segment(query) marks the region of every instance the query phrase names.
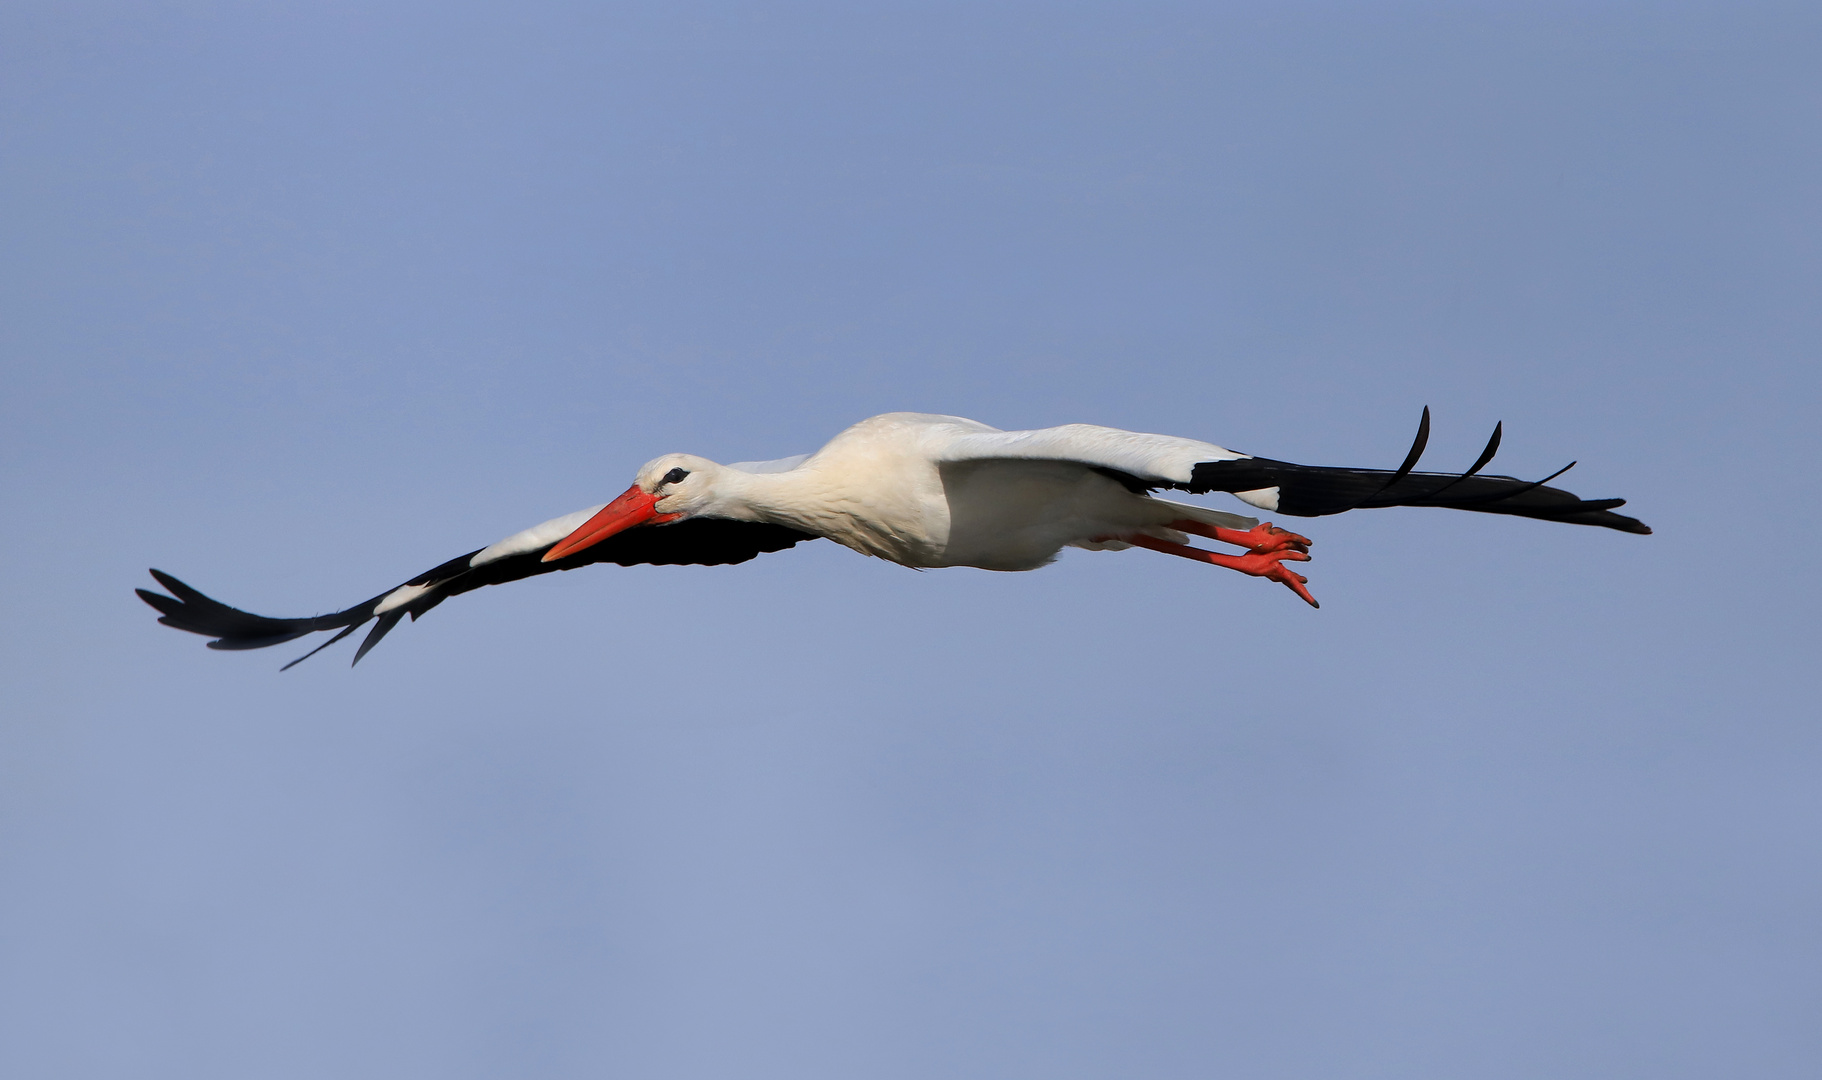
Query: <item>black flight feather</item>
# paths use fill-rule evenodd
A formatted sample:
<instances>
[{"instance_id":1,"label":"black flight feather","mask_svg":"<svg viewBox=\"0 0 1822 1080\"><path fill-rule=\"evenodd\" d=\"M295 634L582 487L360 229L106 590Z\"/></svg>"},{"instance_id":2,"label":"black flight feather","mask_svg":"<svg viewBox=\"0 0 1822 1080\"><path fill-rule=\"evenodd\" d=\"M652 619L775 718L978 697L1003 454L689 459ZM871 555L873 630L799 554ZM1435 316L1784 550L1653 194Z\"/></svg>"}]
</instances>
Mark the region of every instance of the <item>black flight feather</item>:
<instances>
[{"instance_id":1,"label":"black flight feather","mask_svg":"<svg viewBox=\"0 0 1822 1080\"><path fill-rule=\"evenodd\" d=\"M430 590L379 617L353 657L356 664L408 613L414 620L449 597L486 586L601 562L623 565L723 565L745 562L760 554L782 550L815 536L779 525L714 518L692 518L671 525L635 527L567 557L544 564L540 558L553 544L471 568L470 560L484 548L450 560L404 583L410 585ZM175 577L155 569L151 573L171 596L138 588L137 595L160 613L159 623L210 637L209 648L232 650L264 648L323 630L339 630L330 640L285 665L286 670L374 620L378 606L394 589L342 611L306 618L270 618L235 609L206 596Z\"/></svg>"},{"instance_id":2,"label":"black flight feather","mask_svg":"<svg viewBox=\"0 0 1822 1080\"><path fill-rule=\"evenodd\" d=\"M1498 451L1504 426L1497 425L1485 449L1467 472L1456 474L1412 471L1427 442L1430 418L1426 407L1416 440L1402 465L1394 471L1337 467L1309 466L1259 457L1195 464L1189 485L1176 485L1197 494L1215 491L1240 492L1278 488L1278 513L1304 517L1327 516L1355 509L1400 506L1430 506L1527 517L1542 520L1604 527L1639 534L1649 534L1652 530L1637 519L1610 512L1626 502L1622 499L1584 500L1570 492L1545 486L1568 468L1535 482L1508 476L1486 476L1479 473Z\"/></svg>"}]
</instances>

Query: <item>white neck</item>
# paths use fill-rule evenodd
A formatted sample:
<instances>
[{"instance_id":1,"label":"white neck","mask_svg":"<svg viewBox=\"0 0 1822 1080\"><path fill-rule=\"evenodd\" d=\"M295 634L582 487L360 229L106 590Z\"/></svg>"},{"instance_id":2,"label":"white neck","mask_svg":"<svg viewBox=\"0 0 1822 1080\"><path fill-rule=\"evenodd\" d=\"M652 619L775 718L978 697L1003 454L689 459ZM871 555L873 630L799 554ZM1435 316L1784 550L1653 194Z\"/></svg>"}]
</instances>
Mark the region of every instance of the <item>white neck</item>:
<instances>
[{"instance_id":1,"label":"white neck","mask_svg":"<svg viewBox=\"0 0 1822 1080\"><path fill-rule=\"evenodd\" d=\"M842 482L852 467L848 462L824 460L779 473L747 473L723 467L717 472L713 500L698 513L772 523L823 536L861 552L915 565L932 556L922 539L930 531L921 484L860 485ZM946 514L939 514L944 520L939 529L946 534Z\"/></svg>"},{"instance_id":2,"label":"white neck","mask_svg":"<svg viewBox=\"0 0 1822 1080\"><path fill-rule=\"evenodd\" d=\"M715 473L713 500L698 512L706 515L766 522L804 529L812 523L807 518L819 517L819 485L801 469L772 473L751 473L722 466Z\"/></svg>"}]
</instances>

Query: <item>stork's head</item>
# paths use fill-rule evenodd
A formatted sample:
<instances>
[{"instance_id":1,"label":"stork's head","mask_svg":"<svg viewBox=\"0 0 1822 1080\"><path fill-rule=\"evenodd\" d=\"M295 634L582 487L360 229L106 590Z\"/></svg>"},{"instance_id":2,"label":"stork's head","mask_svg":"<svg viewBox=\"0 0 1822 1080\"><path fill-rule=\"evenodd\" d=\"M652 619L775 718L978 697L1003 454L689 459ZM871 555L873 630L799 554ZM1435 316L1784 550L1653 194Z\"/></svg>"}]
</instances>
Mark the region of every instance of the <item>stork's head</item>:
<instances>
[{"instance_id":1,"label":"stork's head","mask_svg":"<svg viewBox=\"0 0 1822 1080\"><path fill-rule=\"evenodd\" d=\"M641 469L633 485L543 555L541 561L548 562L570 555L634 527L668 523L702 512L715 502L715 480L724 467L706 459L686 454L667 454L648 463Z\"/></svg>"},{"instance_id":2,"label":"stork's head","mask_svg":"<svg viewBox=\"0 0 1822 1080\"><path fill-rule=\"evenodd\" d=\"M687 454L675 453L662 456L642 466L632 490L651 493L657 517L669 520L690 516L708 509L715 499L718 475L723 471L723 466L703 458Z\"/></svg>"}]
</instances>

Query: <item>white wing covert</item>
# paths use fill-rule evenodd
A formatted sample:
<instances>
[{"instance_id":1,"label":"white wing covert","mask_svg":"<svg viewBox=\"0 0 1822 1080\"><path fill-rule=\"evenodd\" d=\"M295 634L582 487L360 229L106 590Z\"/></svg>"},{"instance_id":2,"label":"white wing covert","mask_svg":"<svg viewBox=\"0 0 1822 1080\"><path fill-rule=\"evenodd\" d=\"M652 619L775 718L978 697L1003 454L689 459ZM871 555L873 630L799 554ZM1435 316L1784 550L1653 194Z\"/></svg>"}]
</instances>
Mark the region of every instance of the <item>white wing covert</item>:
<instances>
[{"instance_id":1,"label":"white wing covert","mask_svg":"<svg viewBox=\"0 0 1822 1080\"><path fill-rule=\"evenodd\" d=\"M950 436L939 460L953 462L989 459L1063 460L1126 474L1151 487L1189 487L1196 464L1243 459L1250 456L1212 444L1187 438L1134 432L1088 424L1075 424L1025 431L963 431Z\"/></svg>"}]
</instances>

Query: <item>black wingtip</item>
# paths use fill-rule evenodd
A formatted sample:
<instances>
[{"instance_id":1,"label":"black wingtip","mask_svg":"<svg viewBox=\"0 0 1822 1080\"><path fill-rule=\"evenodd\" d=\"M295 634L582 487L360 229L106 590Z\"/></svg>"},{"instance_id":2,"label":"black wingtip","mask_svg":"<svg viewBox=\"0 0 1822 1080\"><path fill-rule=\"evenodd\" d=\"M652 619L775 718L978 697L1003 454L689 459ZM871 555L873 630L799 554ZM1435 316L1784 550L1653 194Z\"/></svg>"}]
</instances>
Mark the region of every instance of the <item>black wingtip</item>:
<instances>
[{"instance_id":1,"label":"black wingtip","mask_svg":"<svg viewBox=\"0 0 1822 1080\"><path fill-rule=\"evenodd\" d=\"M141 600L159 612L163 616L168 616L183 607L183 602L177 596L164 594L141 588L135 588L134 592ZM168 590L175 591L167 581L176 581L157 569L149 567L149 573Z\"/></svg>"},{"instance_id":2,"label":"black wingtip","mask_svg":"<svg viewBox=\"0 0 1822 1080\"><path fill-rule=\"evenodd\" d=\"M333 614L302 618L269 618L234 608L209 597L167 573L152 567L150 574L173 595L168 596L145 589L134 590L142 600L162 614L159 623L176 629L212 638L206 646L214 650L237 651L264 648L290 641L320 630L338 629L370 619L373 601Z\"/></svg>"},{"instance_id":3,"label":"black wingtip","mask_svg":"<svg viewBox=\"0 0 1822 1080\"><path fill-rule=\"evenodd\" d=\"M141 600L159 612L162 616L167 617L183 606L181 602L173 597L141 588L137 588L133 591ZM164 622L165 618L161 617L160 622Z\"/></svg>"},{"instance_id":4,"label":"black wingtip","mask_svg":"<svg viewBox=\"0 0 1822 1080\"><path fill-rule=\"evenodd\" d=\"M155 568L149 568L149 572L157 582L178 599L188 602L204 595L172 575Z\"/></svg>"},{"instance_id":5,"label":"black wingtip","mask_svg":"<svg viewBox=\"0 0 1822 1080\"><path fill-rule=\"evenodd\" d=\"M362 620L352 623L324 642L281 667L280 671L286 671L308 659L329 646L334 644L349 636L366 621Z\"/></svg>"},{"instance_id":6,"label":"black wingtip","mask_svg":"<svg viewBox=\"0 0 1822 1080\"><path fill-rule=\"evenodd\" d=\"M1409 452L1399 467L1379 489L1347 509L1357 508L1368 504L1389 490L1410 474L1420 460L1427 446L1431 425L1431 416L1429 407L1425 405L1422 410L1419 427Z\"/></svg>"},{"instance_id":7,"label":"black wingtip","mask_svg":"<svg viewBox=\"0 0 1822 1080\"><path fill-rule=\"evenodd\" d=\"M1473 464L1464 472L1423 496L1426 499L1436 499L1451 488L1477 474L1495 457L1503 436L1503 422L1498 422L1488 442Z\"/></svg>"},{"instance_id":8,"label":"black wingtip","mask_svg":"<svg viewBox=\"0 0 1822 1080\"><path fill-rule=\"evenodd\" d=\"M404 609L396 609L378 617L375 625L359 647L351 663L351 667L357 664L405 615Z\"/></svg>"},{"instance_id":9,"label":"black wingtip","mask_svg":"<svg viewBox=\"0 0 1822 1080\"><path fill-rule=\"evenodd\" d=\"M1481 454L1465 475L1470 476L1476 474L1494 459L1501 444L1503 436L1503 421L1499 421L1496 425L1486 446Z\"/></svg>"},{"instance_id":10,"label":"black wingtip","mask_svg":"<svg viewBox=\"0 0 1822 1080\"><path fill-rule=\"evenodd\" d=\"M1409 474L1420 460L1426 448L1431 428L1431 413L1427 405L1422 408L1419 428L1411 448L1402 464L1386 485L1387 489Z\"/></svg>"}]
</instances>

